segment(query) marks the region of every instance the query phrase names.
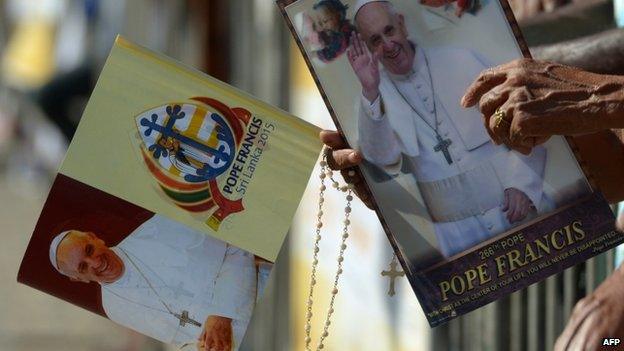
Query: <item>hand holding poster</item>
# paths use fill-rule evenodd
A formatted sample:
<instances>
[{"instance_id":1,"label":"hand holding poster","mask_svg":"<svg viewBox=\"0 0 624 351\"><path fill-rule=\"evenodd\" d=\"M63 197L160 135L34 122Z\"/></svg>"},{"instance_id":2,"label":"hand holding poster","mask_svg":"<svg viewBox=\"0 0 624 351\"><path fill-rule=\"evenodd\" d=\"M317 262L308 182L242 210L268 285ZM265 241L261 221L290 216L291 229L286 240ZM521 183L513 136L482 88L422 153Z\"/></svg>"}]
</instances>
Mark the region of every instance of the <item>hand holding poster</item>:
<instances>
[{"instance_id":1,"label":"hand holding poster","mask_svg":"<svg viewBox=\"0 0 624 351\"><path fill-rule=\"evenodd\" d=\"M237 350L240 344L275 257L287 232L319 152L318 129L225 84L126 41L119 37L103 70L41 214L19 271L19 281L108 318L124 326L186 350Z\"/></svg>"},{"instance_id":2,"label":"hand holding poster","mask_svg":"<svg viewBox=\"0 0 624 351\"><path fill-rule=\"evenodd\" d=\"M606 202L590 185L565 138L556 137L524 154L493 142L477 108L465 109L459 103L467 89L484 69L521 57L525 48L505 1L483 1L460 17L443 15L435 2L393 1L284 0L278 1L338 128L348 143L363 159L360 169L375 200L375 209L431 324L437 325L539 280L616 245L624 239L613 230L613 216ZM353 30L345 35L350 47L330 63L319 59L318 51L306 44L305 18L312 15L322 4L349 8L345 20L353 25ZM459 1L446 7L462 7Z\"/></svg>"}]
</instances>

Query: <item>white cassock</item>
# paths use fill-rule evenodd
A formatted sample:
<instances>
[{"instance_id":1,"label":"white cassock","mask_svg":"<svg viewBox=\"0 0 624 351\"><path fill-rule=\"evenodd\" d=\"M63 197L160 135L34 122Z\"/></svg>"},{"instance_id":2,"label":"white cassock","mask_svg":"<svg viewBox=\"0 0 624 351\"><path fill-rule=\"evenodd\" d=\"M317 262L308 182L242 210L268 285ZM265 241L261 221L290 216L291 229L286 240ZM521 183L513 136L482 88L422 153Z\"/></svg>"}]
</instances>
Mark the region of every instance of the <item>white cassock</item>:
<instances>
[{"instance_id":1,"label":"white cassock","mask_svg":"<svg viewBox=\"0 0 624 351\"><path fill-rule=\"evenodd\" d=\"M168 309L177 314L187 311L189 317L203 325L209 314L231 318L235 345L233 350L238 349L250 319L255 300L256 284L256 273L253 255L161 216L155 215L135 230L112 250L123 260L125 267L124 275L116 282L102 285L102 305L108 317L113 321L164 342L180 346L189 343L194 344L190 349L195 350L195 344L203 329L188 322L182 327L179 319L169 313Z\"/></svg>"},{"instance_id":2,"label":"white cassock","mask_svg":"<svg viewBox=\"0 0 624 351\"><path fill-rule=\"evenodd\" d=\"M448 258L512 227L502 210L505 189L514 187L527 195L540 213L551 209L552 203L543 193L543 177L546 155L544 147L536 147L528 157L492 143L477 109L465 110L460 105L460 100L467 88L487 65L470 50L453 48L417 49L412 72L404 76L394 75L381 68L380 97L371 103L362 96L358 102L358 122L359 146L365 158L391 175L397 175L405 162L410 162L421 193L434 223L434 230L442 252ZM439 136L452 142L448 150L453 162L449 165L442 151L433 150L438 143L435 131L436 122Z\"/></svg>"}]
</instances>

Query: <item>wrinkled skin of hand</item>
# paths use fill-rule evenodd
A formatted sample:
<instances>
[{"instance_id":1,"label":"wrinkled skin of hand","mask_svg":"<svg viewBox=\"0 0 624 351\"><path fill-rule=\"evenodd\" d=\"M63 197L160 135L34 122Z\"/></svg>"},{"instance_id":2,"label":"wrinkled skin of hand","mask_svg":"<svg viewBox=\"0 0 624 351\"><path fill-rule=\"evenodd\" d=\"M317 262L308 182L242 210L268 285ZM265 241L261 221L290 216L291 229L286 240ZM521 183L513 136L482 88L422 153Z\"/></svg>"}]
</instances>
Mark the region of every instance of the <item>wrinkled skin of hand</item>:
<instances>
[{"instance_id":1,"label":"wrinkled skin of hand","mask_svg":"<svg viewBox=\"0 0 624 351\"><path fill-rule=\"evenodd\" d=\"M572 135L581 157L599 188L610 203L624 199L624 190L619 179L624 171L624 136L621 129L624 125L624 78L620 76L594 74L574 68L553 63L536 61L529 59L520 59L484 71L468 89L461 102L464 107L478 106L482 113L485 126L493 140L498 143L504 143L516 150L526 154L530 152L533 147L546 141L553 135ZM491 117L498 108L505 112L505 120L497 125L497 119Z\"/></svg>"},{"instance_id":2,"label":"wrinkled skin of hand","mask_svg":"<svg viewBox=\"0 0 624 351\"><path fill-rule=\"evenodd\" d=\"M332 153L328 158L328 165L331 170L339 170L346 181L353 184L355 193L369 209L373 209L374 205L373 198L366 184L363 180L360 175L354 168L362 163L363 158L360 151L348 148L347 144L339 133L335 131L324 130L320 134L320 138L323 143L332 149Z\"/></svg>"},{"instance_id":3,"label":"wrinkled skin of hand","mask_svg":"<svg viewBox=\"0 0 624 351\"><path fill-rule=\"evenodd\" d=\"M544 143L553 135L576 135L589 134L608 129L624 127L624 78L617 76L608 76L591 73L575 68L554 63L537 61L529 59L521 59L484 71L468 89L461 102L464 107L478 106L482 113L485 126L494 141L499 144L504 143L513 149L527 155L534 146ZM506 114L502 122L492 116L499 109Z\"/></svg>"},{"instance_id":4,"label":"wrinkled skin of hand","mask_svg":"<svg viewBox=\"0 0 624 351\"><path fill-rule=\"evenodd\" d=\"M199 351L230 351L232 348L232 338L233 334L232 329L232 320L229 318L219 316L211 315L206 320L203 331L198 340L197 349Z\"/></svg>"},{"instance_id":5,"label":"wrinkled skin of hand","mask_svg":"<svg viewBox=\"0 0 624 351\"><path fill-rule=\"evenodd\" d=\"M617 338L624 339L624 266L618 269L591 294L579 301L576 305L565 329L558 339L555 346L555 351L591 351L603 349L602 342L604 338Z\"/></svg>"}]
</instances>

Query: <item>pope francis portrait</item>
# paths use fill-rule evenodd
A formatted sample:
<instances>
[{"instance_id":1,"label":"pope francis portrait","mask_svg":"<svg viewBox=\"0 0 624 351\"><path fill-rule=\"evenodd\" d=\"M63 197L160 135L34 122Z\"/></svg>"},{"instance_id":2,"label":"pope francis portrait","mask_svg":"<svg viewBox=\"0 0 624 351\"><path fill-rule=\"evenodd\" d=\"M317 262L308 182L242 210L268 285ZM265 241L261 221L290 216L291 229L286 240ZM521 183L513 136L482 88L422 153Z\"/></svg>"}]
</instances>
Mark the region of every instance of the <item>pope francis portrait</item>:
<instances>
[{"instance_id":1,"label":"pope francis portrait","mask_svg":"<svg viewBox=\"0 0 624 351\"><path fill-rule=\"evenodd\" d=\"M552 203L543 191L543 177L547 151L542 147L535 148L530 155L523 155L491 141L478 110L465 110L459 104L465 90L482 70L490 66L483 58L469 49L446 46L427 48L421 46L409 36L403 14L398 12L390 1L357 1L354 10L354 22L358 33L353 33L347 54L350 64L361 86L361 94L356 103L359 147L364 159L388 176L393 177L402 173L411 173L415 178L431 219L440 251L447 257L457 254L520 223L552 209Z\"/></svg>"},{"instance_id":2,"label":"pope francis portrait","mask_svg":"<svg viewBox=\"0 0 624 351\"><path fill-rule=\"evenodd\" d=\"M98 282L101 287L101 302L108 319L164 342L176 345L185 350L226 351L238 349L250 319L256 296L256 270L252 254L196 231L159 215L154 215L131 233L116 246L109 248L97 233L72 230L65 231L55 236L50 245L50 261L56 270L76 282Z\"/></svg>"}]
</instances>

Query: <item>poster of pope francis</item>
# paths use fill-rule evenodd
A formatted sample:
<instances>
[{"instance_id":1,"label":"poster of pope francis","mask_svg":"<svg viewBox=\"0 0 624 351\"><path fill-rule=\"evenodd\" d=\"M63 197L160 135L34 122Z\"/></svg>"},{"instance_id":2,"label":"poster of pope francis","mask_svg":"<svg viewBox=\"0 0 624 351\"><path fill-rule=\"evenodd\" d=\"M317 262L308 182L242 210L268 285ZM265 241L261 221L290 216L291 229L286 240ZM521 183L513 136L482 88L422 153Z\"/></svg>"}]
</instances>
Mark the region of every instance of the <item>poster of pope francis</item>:
<instances>
[{"instance_id":1,"label":"poster of pope francis","mask_svg":"<svg viewBox=\"0 0 624 351\"><path fill-rule=\"evenodd\" d=\"M237 350L240 345L253 311L259 291L271 266L248 252L190 228L166 217L151 212L66 177L59 175L51 192L20 270L19 280L104 316L119 324L184 350L209 350L224 351ZM70 194L82 194L78 198Z\"/></svg>"},{"instance_id":2,"label":"poster of pope francis","mask_svg":"<svg viewBox=\"0 0 624 351\"><path fill-rule=\"evenodd\" d=\"M324 131L320 136L327 146L325 158L331 169L341 169L344 178L355 183L355 192L379 219L404 272L397 272L393 266L381 276L405 274L431 326L437 326L581 262L617 244L621 238L613 229L613 214L603 196L591 186L573 152L574 144L559 135L536 147L518 152L492 140L485 123L496 123L496 128L511 124L502 111L483 116L476 107L464 108L460 102L468 88L491 68L530 54L506 0L431 1L399 0L277 0L303 55L338 131ZM506 107L532 98L529 89L511 94L500 85L483 97L479 103L504 101ZM320 43L310 40L315 34L333 40ZM330 48L342 48L331 51L333 60L322 60ZM510 75L499 79L523 79Z\"/></svg>"},{"instance_id":3,"label":"poster of pope francis","mask_svg":"<svg viewBox=\"0 0 624 351\"><path fill-rule=\"evenodd\" d=\"M458 257L485 242L551 213L562 206L591 193L591 188L564 138L555 138L525 155L492 142L477 108L465 109L459 104L464 92L483 70L521 56L519 47L499 1L482 0L478 1L348 0L299 0L282 2L285 15L292 23L292 28L325 97L332 109L334 120L351 147L360 151L363 157L362 171L375 199L379 216L396 240L398 248L414 267L421 268ZM333 61L319 60L318 48L308 39L312 34L309 23L329 22L335 17L352 24L352 30L329 33L333 26L321 26L326 36L347 44L346 50L336 51ZM345 16L331 16L331 9L340 9Z\"/></svg>"}]
</instances>

